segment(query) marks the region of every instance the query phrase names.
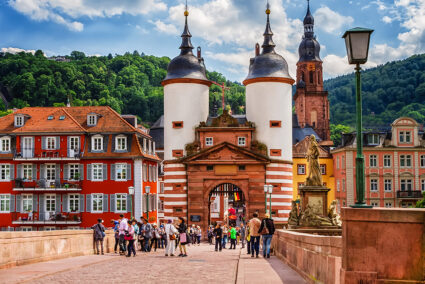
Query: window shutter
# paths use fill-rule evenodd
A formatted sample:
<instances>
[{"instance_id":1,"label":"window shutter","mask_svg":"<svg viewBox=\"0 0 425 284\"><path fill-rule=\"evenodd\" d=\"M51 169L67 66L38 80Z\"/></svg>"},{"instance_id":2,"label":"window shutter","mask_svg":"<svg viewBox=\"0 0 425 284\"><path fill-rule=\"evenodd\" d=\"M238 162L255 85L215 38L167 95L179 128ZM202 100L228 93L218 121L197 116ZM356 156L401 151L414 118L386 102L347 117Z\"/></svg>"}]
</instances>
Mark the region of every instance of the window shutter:
<instances>
[{"instance_id":1,"label":"window shutter","mask_svg":"<svg viewBox=\"0 0 425 284\"><path fill-rule=\"evenodd\" d=\"M61 211L61 195L57 194L56 197L56 207L55 209L56 213L60 213Z\"/></svg>"},{"instance_id":2,"label":"window shutter","mask_svg":"<svg viewBox=\"0 0 425 284\"><path fill-rule=\"evenodd\" d=\"M15 195L11 194L10 197L10 212L15 212Z\"/></svg>"},{"instance_id":3,"label":"window shutter","mask_svg":"<svg viewBox=\"0 0 425 284\"><path fill-rule=\"evenodd\" d=\"M127 180L131 180L131 164L127 164Z\"/></svg>"},{"instance_id":4,"label":"window shutter","mask_svg":"<svg viewBox=\"0 0 425 284\"><path fill-rule=\"evenodd\" d=\"M37 180L37 165L35 164L33 164L32 171L32 180Z\"/></svg>"},{"instance_id":5,"label":"window shutter","mask_svg":"<svg viewBox=\"0 0 425 284\"><path fill-rule=\"evenodd\" d=\"M80 180L84 180L84 165L82 164L80 164L79 167Z\"/></svg>"},{"instance_id":6,"label":"window shutter","mask_svg":"<svg viewBox=\"0 0 425 284\"><path fill-rule=\"evenodd\" d=\"M143 199L142 197L143 201L143 208L145 209L142 211L146 213L147 211L147 201L148 203L147 195L143 195Z\"/></svg>"},{"instance_id":7,"label":"window shutter","mask_svg":"<svg viewBox=\"0 0 425 284\"><path fill-rule=\"evenodd\" d=\"M116 200L116 196L115 194L111 194L110 197L110 210L111 212L115 212L116 210L116 203L115 198Z\"/></svg>"},{"instance_id":8,"label":"window shutter","mask_svg":"<svg viewBox=\"0 0 425 284\"><path fill-rule=\"evenodd\" d=\"M63 178L64 180L68 180L70 179L69 172L69 166L68 164L64 164L63 174Z\"/></svg>"},{"instance_id":9,"label":"window shutter","mask_svg":"<svg viewBox=\"0 0 425 284\"><path fill-rule=\"evenodd\" d=\"M103 152L107 152L108 146L108 141L109 135L105 135L104 137L103 135Z\"/></svg>"},{"instance_id":10,"label":"window shutter","mask_svg":"<svg viewBox=\"0 0 425 284\"><path fill-rule=\"evenodd\" d=\"M10 167L10 180L14 180L14 165L11 164Z\"/></svg>"},{"instance_id":11,"label":"window shutter","mask_svg":"<svg viewBox=\"0 0 425 284\"><path fill-rule=\"evenodd\" d=\"M116 174L116 166L115 164L111 164L111 180L115 180Z\"/></svg>"},{"instance_id":12,"label":"window shutter","mask_svg":"<svg viewBox=\"0 0 425 284\"><path fill-rule=\"evenodd\" d=\"M111 152L116 152L116 139L117 135L112 135L111 148Z\"/></svg>"},{"instance_id":13,"label":"window shutter","mask_svg":"<svg viewBox=\"0 0 425 284\"><path fill-rule=\"evenodd\" d=\"M23 178L23 174L22 170L23 166L22 164L18 164L17 166L17 170L16 177L19 178Z\"/></svg>"},{"instance_id":14,"label":"window shutter","mask_svg":"<svg viewBox=\"0 0 425 284\"><path fill-rule=\"evenodd\" d=\"M158 208L158 201L157 197L158 197L156 193L154 196L154 207L153 205L154 210L157 210Z\"/></svg>"},{"instance_id":15,"label":"window shutter","mask_svg":"<svg viewBox=\"0 0 425 284\"><path fill-rule=\"evenodd\" d=\"M85 197L84 199L84 194L80 194L79 199L79 210L80 212L84 212L85 210L83 209L85 209L84 205L84 201Z\"/></svg>"},{"instance_id":16,"label":"window shutter","mask_svg":"<svg viewBox=\"0 0 425 284\"><path fill-rule=\"evenodd\" d=\"M92 166L91 164L87 164L87 180L91 180L92 178Z\"/></svg>"},{"instance_id":17,"label":"window shutter","mask_svg":"<svg viewBox=\"0 0 425 284\"><path fill-rule=\"evenodd\" d=\"M133 135L128 135L127 138L127 152L131 152L132 141Z\"/></svg>"},{"instance_id":18,"label":"window shutter","mask_svg":"<svg viewBox=\"0 0 425 284\"><path fill-rule=\"evenodd\" d=\"M41 164L40 167L40 179L46 179L46 166L43 164Z\"/></svg>"},{"instance_id":19,"label":"window shutter","mask_svg":"<svg viewBox=\"0 0 425 284\"><path fill-rule=\"evenodd\" d=\"M91 196L92 198L91 194L87 194L86 197L86 212L90 212L92 211L91 204L92 206L91 201Z\"/></svg>"},{"instance_id":20,"label":"window shutter","mask_svg":"<svg viewBox=\"0 0 425 284\"><path fill-rule=\"evenodd\" d=\"M22 205L21 202L21 195L19 194L17 195L16 196L16 212L21 212L22 214L22 209L23 209L21 205Z\"/></svg>"},{"instance_id":21,"label":"window shutter","mask_svg":"<svg viewBox=\"0 0 425 284\"><path fill-rule=\"evenodd\" d=\"M88 146L88 152L92 152L92 136L89 136L85 138L87 142Z\"/></svg>"},{"instance_id":22,"label":"window shutter","mask_svg":"<svg viewBox=\"0 0 425 284\"><path fill-rule=\"evenodd\" d=\"M58 183L60 183L60 173L61 175L60 168L60 164L56 164L55 167L55 181Z\"/></svg>"},{"instance_id":23,"label":"window shutter","mask_svg":"<svg viewBox=\"0 0 425 284\"><path fill-rule=\"evenodd\" d=\"M56 150L60 149L60 136L56 136L58 137L55 137L56 141L56 149L55 147Z\"/></svg>"},{"instance_id":24,"label":"window shutter","mask_svg":"<svg viewBox=\"0 0 425 284\"><path fill-rule=\"evenodd\" d=\"M108 212L108 194L103 194L103 204L102 202L103 208L103 212Z\"/></svg>"},{"instance_id":25,"label":"window shutter","mask_svg":"<svg viewBox=\"0 0 425 284\"><path fill-rule=\"evenodd\" d=\"M66 194L64 195L63 196L63 212L67 212L71 211L69 209L68 199L68 195Z\"/></svg>"},{"instance_id":26,"label":"window shutter","mask_svg":"<svg viewBox=\"0 0 425 284\"><path fill-rule=\"evenodd\" d=\"M70 154L70 138L68 135L67 140L67 157L68 157L72 156Z\"/></svg>"},{"instance_id":27,"label":"window shutter","mask_svg":"<svg viewBox=\"0 0 425 284\"><path fill-rule=\"evenodd\" d=\"M103 164L103 180L107 180L108 179L107 164Z\"/></svg>"},{"instance_id":28,"label":"window shutter","mask_svg":"<svg viewBox=\"0 0 425 284\"><path fill-rule=\"evenodd\" d=\"M45 198L44 194L40 194L42 195L39 195L39 213L41 218L41 214L44 214L45 212L44 213L45 209L45 201L44 203Z\"/></svg>"},{"instance_id":29,"label":"window shutter","mask_svg":"<svg viewBox=\"0 0 425 284\"><path fill-rule=\"evenodd\" d=\"M47 147L46 142L46 137L43 136L42 139L42 144L41 142L42 146L42 150L46 150Z\"/></svg>"},{"instance_id":30,"label":"window shutter","mask_svg":"<svg viewBox=\"0 0 425 284\"><path fill-rule=\"evenodd\" d=\"M37 200L38 202L37 197L38 197L37 195L33 195L33 201L32 199L33 203L33 212L37 211L38 209L38 204Z\"/></svg>"},{"instance_id":31,"label":"window shutter","mask_svg":"<svg viewBox=\"0 0 425 284\"><path fill-rule=\"evenodd\" d=\"M130 194L127 194L127 204L126 209L127 207L127 212L132 212L132 199Z\"/></svg>"}]
</instances>

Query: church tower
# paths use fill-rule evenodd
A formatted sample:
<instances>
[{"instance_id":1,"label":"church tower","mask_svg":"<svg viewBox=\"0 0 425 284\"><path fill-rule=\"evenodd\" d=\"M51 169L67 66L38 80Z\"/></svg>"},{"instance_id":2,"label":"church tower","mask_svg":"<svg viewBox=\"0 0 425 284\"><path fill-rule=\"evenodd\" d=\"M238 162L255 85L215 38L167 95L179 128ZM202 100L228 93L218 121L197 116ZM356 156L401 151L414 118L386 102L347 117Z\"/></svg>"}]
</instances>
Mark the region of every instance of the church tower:
<instances>
[{"instance_id":1,"label":"church tower","mask_svg":"<svg viewBox=\"0 0 425 284\"><path fill-rule=\"evenodd\" d=\"M296 92L294 97L296 113L300 127L304 127L308 125L312 127L323 141L330 141L329 110L328 92L323 90L323 78L322 61L320 58L320 45L314 34L314 19L310 11L309 0L308 2L307 12L303 22L304 26L304 34L299 47L299 60L297 64L296 87Z\"/></svg>"}]
</instances>

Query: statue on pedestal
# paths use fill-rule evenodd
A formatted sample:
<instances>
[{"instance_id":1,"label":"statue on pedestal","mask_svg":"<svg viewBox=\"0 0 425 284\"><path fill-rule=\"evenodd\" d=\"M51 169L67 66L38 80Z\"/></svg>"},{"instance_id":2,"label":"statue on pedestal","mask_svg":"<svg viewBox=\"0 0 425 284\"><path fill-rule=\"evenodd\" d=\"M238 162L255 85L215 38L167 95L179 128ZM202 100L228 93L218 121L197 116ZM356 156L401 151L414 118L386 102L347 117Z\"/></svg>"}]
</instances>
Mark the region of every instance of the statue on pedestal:
<instances>
[{"instance_id":1,"label":"statue on pedestal","mask_svg":"<svg viewBox=\"0 0 425 284\"><path fill-rule=\"evenodd\" d=\"M314 135L310 135L310 145L306 156L308 164L308 175L306 181L306 186L323 186L321 170L320 171L319 157L320 153L318 144Z\"/></svg>"},{"instance_id":2,"label":"statue on pedestal","mask_svg":"<svg viewBox=\"0 0 425 284\"><path fill-rule=\"evenodd\" d=\"M340 216L337 212L337 201L335 200L333 200L330 206L328 216L329 217L331 221L333 226L337 226L340 227L342 226L342 222L340 218Z\"/></svg>"}]
</instances>

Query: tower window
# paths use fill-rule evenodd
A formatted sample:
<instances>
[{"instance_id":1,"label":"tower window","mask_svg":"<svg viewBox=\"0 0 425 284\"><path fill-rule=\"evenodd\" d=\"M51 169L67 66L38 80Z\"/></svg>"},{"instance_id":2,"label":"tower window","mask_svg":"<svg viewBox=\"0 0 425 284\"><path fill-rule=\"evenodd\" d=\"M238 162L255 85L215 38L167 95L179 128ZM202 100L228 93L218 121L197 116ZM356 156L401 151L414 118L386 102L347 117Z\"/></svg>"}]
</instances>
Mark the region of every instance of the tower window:
<instances>
[{"instance_id":1,"label":"tower window","mask_svg":"<svg viewBox=\"0 0 425 284\"><path fill-rule=\"evenodd\" d=\"M273 128L280 128L281 126L281 121L279 121L271 120L270 123L270 127Z\"/></svg>"},{"instance_id":2,"label":"tower window","mask_svg":"<svg viewBox=\"0 0 425 284\"><path fill-rule=\"evenodd\" d=\"M281 149L271 149L270 152L270 156L281 156Z\"/></svg>"},{"instance_id":3,"label":"tower window","mask_svg":"<svg viewBox=\"0 0 425 284\"><path fill-rule=\"evenodd\" d=\"M309 71L309 79L310 83L314 83L314 75L313 71Z\"/></svg>"},{"instance_id":4,"label":"tower window","mask_svg":"<svg viewBox=\"0 0 425 284\"><path fill-rule=\"evenodd\" d=\"M205 146L213 146L213 137L206 137L205 140Z\"/></svg>"},{"instance_id":5,"label":"tower window","mask_svg":"<svg viewBox=\"0 0 425 284\"><path fill-rule=\"evenodd\" d=\"M183 157L183 150L173 150L172 152L172 156L177 158L182 157Z\"/></svg>"},{"instance_id":6,"label":"tower window","mask_svg":"<svg viewBox=\"0 0 425 284\"><path fill-rule=\"evenodd\" d=\"M214 166L212 165L207 165L206 168L207 171L213 171L214 170Z\"/></svg>"},{"instance_id":7,"label":"tower window","mask_svg":"<svg viewBox=\"0 0 425 284\"><path fill-rule=\"evenodd\" d=\"M172 124L173 128L183 128L183 121L173 121Z\"/></svg>"}]
</instances>

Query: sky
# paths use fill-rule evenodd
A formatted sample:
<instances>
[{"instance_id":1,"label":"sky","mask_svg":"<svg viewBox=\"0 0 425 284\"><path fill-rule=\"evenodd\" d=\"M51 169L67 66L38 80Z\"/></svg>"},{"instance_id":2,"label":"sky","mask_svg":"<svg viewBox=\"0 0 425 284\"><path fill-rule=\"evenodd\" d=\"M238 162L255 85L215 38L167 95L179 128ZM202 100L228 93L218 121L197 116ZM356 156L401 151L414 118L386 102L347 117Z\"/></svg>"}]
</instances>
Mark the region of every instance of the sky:
<instances>
[{"instance_id":1,"label":"sky","mask_svg":"<svg viewBox=\"0 0 425 284\"><path fill-rule=\"evenodd\" d=\"M174 57L178 55L184 23L184 0L0 0L0 51L16 52L20 50L33 51L41 48L47 56L60 55L67 55L74 50L82 51L93 56L139 51L149 55ZM330 78L352 72L353 66L348 65L344 41L341 37L345 30L358 26L375 29L371 41L369 60L365 67L370 67L425 52L425 0L311 0L310 5L315 21L315 33L320 44L325 78ZM253 56L255 43L262 43L266 20L265 11L267 0L188 0L189 14L188 22L194 46L201 46L207 70L220 72L232 81L242 81L248 73L249 58ZM302 21L306 13L307 0L269 0L271 8L270 20L277 52L288 61L291 77L295 77L296 63L298 59L298 47L303 34Z\"/></svg>"}]
</instances>

